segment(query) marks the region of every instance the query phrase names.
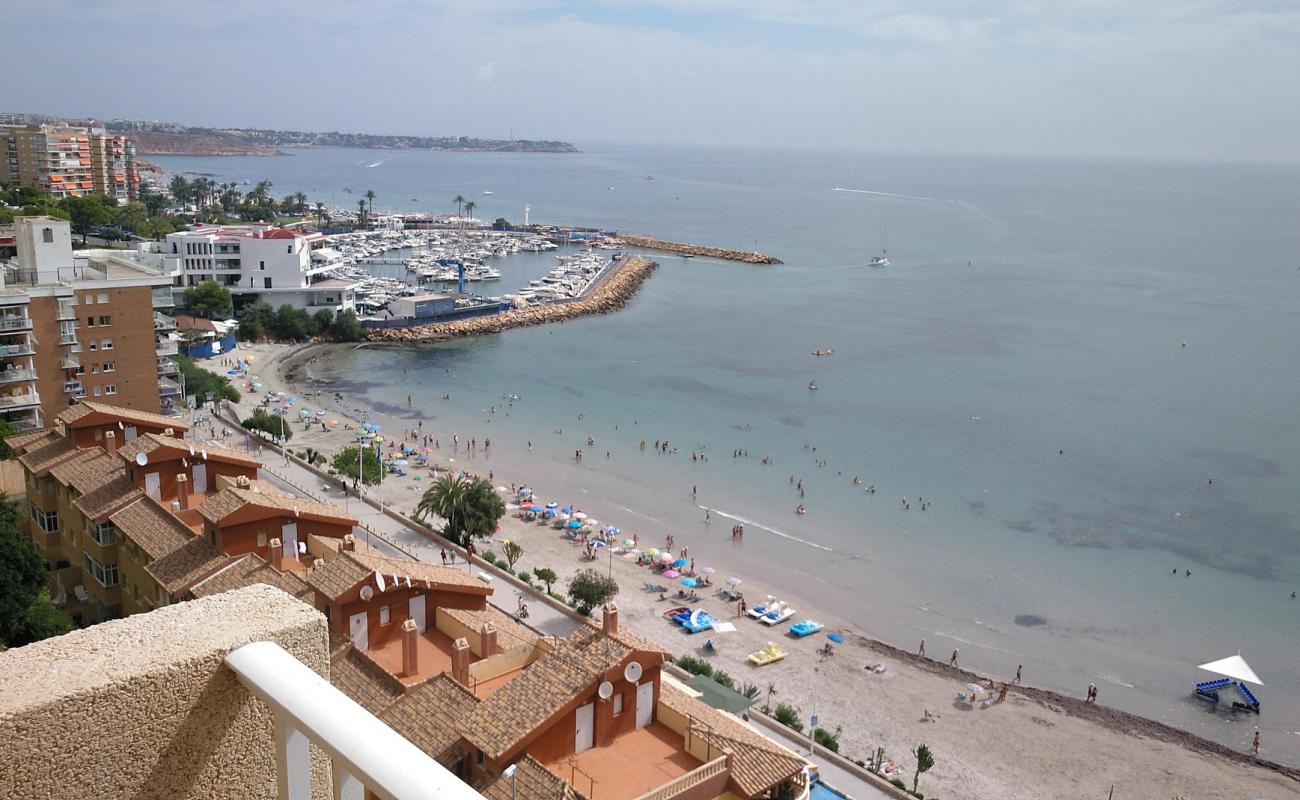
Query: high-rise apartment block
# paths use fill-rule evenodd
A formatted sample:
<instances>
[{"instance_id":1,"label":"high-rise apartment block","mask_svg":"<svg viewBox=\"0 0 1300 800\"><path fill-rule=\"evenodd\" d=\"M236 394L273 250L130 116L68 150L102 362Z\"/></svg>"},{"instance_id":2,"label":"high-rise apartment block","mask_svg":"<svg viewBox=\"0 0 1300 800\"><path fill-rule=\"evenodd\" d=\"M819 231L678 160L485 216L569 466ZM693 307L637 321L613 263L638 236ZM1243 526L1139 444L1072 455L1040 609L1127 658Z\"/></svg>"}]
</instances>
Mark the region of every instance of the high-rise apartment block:
<instances>
[{"instance_id":1,"label":"high-rise apartment block","mask_svg":"<svg viewBox=\"0 0 1300 800\"><path fill-rule=\"evenodd\" d=\"M103 129L58 125L23 125L19 126L0 126L0 144L4 152L4 161L0 168L0 183L33 186L56 198L93 194L106 194L123 203L139 199L139 180L135 160L135 145L123 136L109 133Z\"/></svg>"},{"instance_id":2,"label":"high-rise apartment block","mask_svg":"<svg viewBox=\"0 0 1300 800\"><path fill-rule=\"evenodd\" d=\"M78 400L101 398L119 406L150 413L180 413L182 388L175 379L180 367L169 357L178 353L174 320L166 312L172 308L171 276L164 272L161 255L143 250L72 250L69 222L49 217L18 217L12 230L18 257L0 265L0 416L22 430L39 429Z\"/></svg>"}]
</instances>

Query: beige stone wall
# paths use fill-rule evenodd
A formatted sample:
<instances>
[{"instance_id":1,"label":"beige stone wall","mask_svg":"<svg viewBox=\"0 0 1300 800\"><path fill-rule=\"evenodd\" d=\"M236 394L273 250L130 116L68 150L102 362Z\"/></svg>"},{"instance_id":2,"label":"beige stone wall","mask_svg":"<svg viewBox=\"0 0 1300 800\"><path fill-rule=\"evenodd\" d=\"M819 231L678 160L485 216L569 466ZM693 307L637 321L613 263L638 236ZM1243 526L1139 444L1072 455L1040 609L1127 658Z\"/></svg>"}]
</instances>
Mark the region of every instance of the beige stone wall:
<instances>
[{"instance_id":1,"label":"beige stone wall","mask_svg":"<svg viewBox=\"0 0 1300 800\"><path fill-rule=\"evenodd\" d=\"M110 622L0 654L0 797L157 800L186 800L190 798L254 798L274 796L276 765L271 711L248 693L222 659L226 653L252 641L274 641L324 677L329 674L326 622L320 613L275 588L259 585ZM328 761L313 751L313 798L331 797Z\"/></svg>"}]
</instances>

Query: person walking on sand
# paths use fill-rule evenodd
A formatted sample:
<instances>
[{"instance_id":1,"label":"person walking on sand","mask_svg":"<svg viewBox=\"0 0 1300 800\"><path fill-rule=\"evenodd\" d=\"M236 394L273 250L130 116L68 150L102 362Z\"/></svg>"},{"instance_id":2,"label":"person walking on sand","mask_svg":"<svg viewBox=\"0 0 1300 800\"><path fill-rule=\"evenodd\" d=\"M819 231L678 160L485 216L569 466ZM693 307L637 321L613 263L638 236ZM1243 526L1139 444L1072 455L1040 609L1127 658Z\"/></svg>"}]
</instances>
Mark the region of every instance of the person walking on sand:
<instances>
[{"instance_id":1,"label":"person walking on sand","mask_svg":"<svg viewBox=\"0 0 1300 800\"><path fill-rule=\"evenodd\" d=\"M920 642L919 647L917 653L918 656L923 658L925 657L926 641L923 637Z\"/></svg>"},{"instance_id":2,"label":"person walking on sand","mask_svg":"<svg viewBox=\"0 0 1300 800\"><path fill-rule=\"evenodd\" d=\"M1254 733L1251 749L1252 755L1258 757L1259 753L1260 739L1260 733L1257 729Z\"/></svg>"},{"instance_id":3,"label":"person walking on sand","mask_svg":"<svg viewBox=\"0 0 1300 800\"><path fill-rule=\"evenodd\" d=\"M706 508L705 513L705 520L708 524L711 520L711 511Z\"/></svg>"},{"instance_id":4,"label":"person walking on sand","mask_svg":"<svg viewBox=\"0 0 1300 800\"><path fill-rule=\"evenodd\" d=\"M1014 681L1015 684L1019 685L1022 680L1022 673L1023 665L1018 665Z\"/></svg>"},{"instance_id":5,"label":"person walking on sand","mask_svg":"<svg viewBox=\"0 0 1300 800\"><path fill-rule=\"evenodd\" d=\"M448 562L447 557L447 553L445 548L441 549L441 554L442 563L445 567Z\"/></svg>"},{"instance_id":6,"label":"person walking on sand","mask_svg":"<svg viewBox=\"0 0 1300 800\"><path fill-rule=\"evenodd\" d=\"M951 667L958 668L958 662L959 650L956 648L954 648L950 660L949 664Z\"/></svg>"}]
</instances>

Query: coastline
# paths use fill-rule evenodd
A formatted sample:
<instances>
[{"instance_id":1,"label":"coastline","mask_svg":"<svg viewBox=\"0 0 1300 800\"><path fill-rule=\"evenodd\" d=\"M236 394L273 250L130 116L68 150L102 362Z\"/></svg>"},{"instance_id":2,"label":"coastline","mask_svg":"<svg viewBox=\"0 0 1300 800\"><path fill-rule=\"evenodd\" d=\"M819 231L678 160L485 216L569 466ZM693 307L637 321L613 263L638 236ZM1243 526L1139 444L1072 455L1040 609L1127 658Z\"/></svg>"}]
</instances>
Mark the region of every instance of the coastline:
<instances>
[{"instance_id":1,"label":"coastline","mask_svg":"<svg viewBox=\"0 0 1300 800\"><path fill-rule=\"evenodd\" d=\"M626 247L659 251L686 256L699 256L755 264L768 265L783 264L781 260L773 256L753 251L743 251L665 240L638 234L622 234L612 239Z\"/></svg>"},{"instance_id":2,"label":"coastline","mask_svg":"<svg viewBox=\"0 0 1300 800\"><path fill-rule=\"evenodd\" d=\"M770 591L799 604L799 620L811 616L844 633L847 642L834 657L816 662L814 650L823 639L791 640L749 619L737 620L738 633L717 637L720 650L711 660L741 683L751 681L762 689L770 680L779 686L774 702L792 702L806 715L819 707L827 725L843 724L842 750L851 758L864 758L878 745L907 768L906 749L923 740L941 755L938 767L922 781L927 795L989 797L1076 797L1101 793L1111 784L1151 796L1193 793L1197 796L1238 797L1247 791L1266 796L1300 796L1300 770L1264 761L1167 725L1051 691L1014 686L1005 703L978 708L950 700L962 682L986 678L905 652L801 601L780 578L771 581L724 569L727 563L702 557L701 562L720 567L720 577L736 573L752 603ZM637 591L643 581L671 584L619 558L581 561L581 549L552 530L506 516L499 535L526 545L520 568L548 566L560 574L559 587L577 568L608 566L623 588L617 599L625 618L641 633L669 645L674 652L696 654L706 635L688 637L662 620L657 595ZM269 388L291 388L290 378L309 373L311 362L329 357L330 347L241 346L240 353L255 353L254 369ZM340 416L383 421L391 443L405 425L415 426L422 410L386 416L331 401L329 390L297 392L312 408L325 407ZM310 446L331 453L350 439L345 430L301 432L296 429L291 448ZM774 638L791 654L784 662L757 670L747 665L743 655ZM394 508L406 511L418 500L418 485L411 477L385 481L385 493ZM633 532L659 526L637 525L634 511L605 513L613 498L589 498L602 520ZM449 443L430 452L430 461L442 467L487 471L481 463L466 464L461 450L448 457ZM497 485L536 470L514 465L494 477ZM708 596L700 605L724 620L731 616L727 606ZM541 483L530 483L542 497L565 503L578 498L547 494L549 474ZM886 665L885 674L867 673L858 666L865 655ZM697 552L707 552L705 540L676 531ZM920 722L923 709L940 713L937 723ZM662 546L647 533L641 546Z\"/></svg>"}]
</instances>

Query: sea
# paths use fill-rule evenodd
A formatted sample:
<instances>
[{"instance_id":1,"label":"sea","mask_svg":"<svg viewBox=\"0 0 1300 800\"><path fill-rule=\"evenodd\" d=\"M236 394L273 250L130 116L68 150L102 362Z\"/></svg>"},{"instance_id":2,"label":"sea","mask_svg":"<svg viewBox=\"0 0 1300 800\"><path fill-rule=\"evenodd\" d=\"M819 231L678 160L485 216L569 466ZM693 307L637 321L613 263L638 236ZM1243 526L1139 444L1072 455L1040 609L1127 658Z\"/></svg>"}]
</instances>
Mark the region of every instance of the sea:
<instances>
[{"instance_id":1,"label":"sea","mask_svg":"<svg viewBox=\"0 0 1300 800\"><path fill-rule=\"evenodd\" d=\"M313 377L391 422L493 443L472 467L521 481L657 544L669 532L720 571L747 575L878 638L912 650L924 637L929 654L1008 680L1022 664L1025 682L1081 697L1095 683L1102 701L1243 750L1259 727L1267 757L1300 764L1300 560L1300 165L775 151L584 144L577 155L306 149L279 158L154 157L167 172L205 173L221 181L269 180L277 197L300 190L332 207L354 209L365 190L375 191L375 211L452 211L456 194L474 201L479 218L592 226L775 255L785 263L771 267L655 254L661 266L628 307L618 313L439 345L343 349L315 366ZM1192 696L1199 664L1239 653L1258 671L1263 714L1231 713L1231 689L1216 707ZM502 283L477 287L504 294L551 269L552 253L506 258ZM887 249L889 267L872 269L869 260Z\"/></svg>"}]
</instances>

